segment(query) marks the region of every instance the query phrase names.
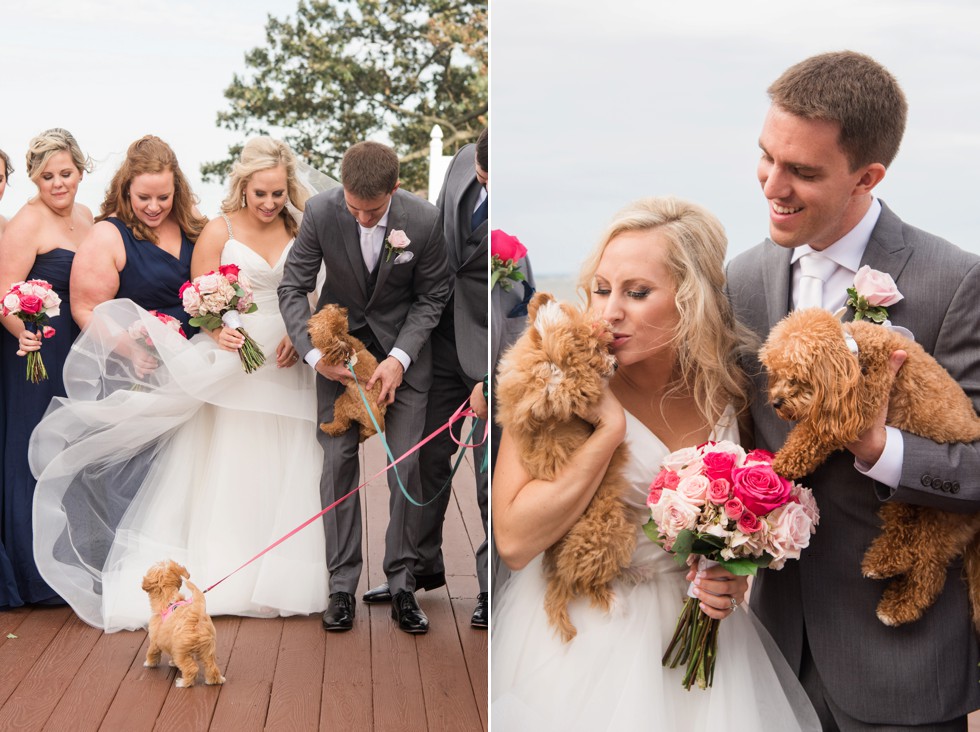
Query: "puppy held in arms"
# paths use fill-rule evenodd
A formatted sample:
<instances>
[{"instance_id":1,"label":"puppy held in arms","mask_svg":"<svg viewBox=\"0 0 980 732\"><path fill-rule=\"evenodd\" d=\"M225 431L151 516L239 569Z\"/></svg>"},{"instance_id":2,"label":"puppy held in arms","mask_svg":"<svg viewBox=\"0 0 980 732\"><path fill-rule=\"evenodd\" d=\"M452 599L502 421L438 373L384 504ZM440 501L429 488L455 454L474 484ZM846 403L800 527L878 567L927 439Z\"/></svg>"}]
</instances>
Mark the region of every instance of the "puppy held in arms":
<instances>
[{"instance_id":1,"label":"puppy held in arms","mask_svg":"<svg viewBox=\"0 0 980 732\"><path fill-rule=\"evenodd\" d=\"M833 452L843 448L872 426L883 405L887 402L887 424L938 443L970 443L980 439L980 421L969 398L943 367L916 342L885 327L864 321L843 324L833 315L817 307L791 313L774 327L759 355L768 372L770 402L781 418L797 422L773 463L773 469L787 478L796 479L812 473ZM884 526L865 554L862 565L864 576L876 579L897 578L888 585L877 608L878 619L889 626L916 621L935 600L945 584L948 564L955 558L963 556L974 624L980 632L980 513L954 513L924 506L886 502L879 511ZM900 349L909 355L894 380L889 367L890 355Z\"/></svg>"},{"instance_id":2,"label":"puppy held in arms","mask_svg":"<svg viewBox=\"0 0 980 732\"><path fill-rule=\"evenodd\" d=\"M529 301L529 328L502 358L496 392L496 418L517 444L522 463L533 479L553 480L594 429L584 418L598 402L616 364L609 348L612 338L606 324L590 313L557 301L548 293L538 293ZM625 443L618 447L602 480L586 510L569 532L543 555L547 583L545 607L550 622L566 643L577 634L567 609L575 597L588 597L593 605L608 612L613 599L612 582L628 568L636 540L636 527L630 520L623 498L627 484L623 473L628 451Z\"/></svg>"},{"instance_id":3,"label":"puppy held in arms","mask_svg":"<svg viewBox=\"0 0 980 732\"><path fill-rule=\"evenodd\" d=\"M344 365L352 361L356 378L362 388L379 427L384 431L384 417L387 405L378 404L381 388L380 380L368 391L365 387L378 365L377 359L370 353L362 342L348 332L347 309L334 304L327 304L308 320L308 329L312 345L321 352L329 365ZM359 425L359 440L362 442L377 432L361 397L357 383L351 378L335 400L333 419L330 423L320 423L320 430L331 436L341 435L355 423Z\"/></svg>"},{"instance_id":4,"label":"puppy held in arms","mask_svg":"<svg viewBox=\"0 0 980 732\"><path fill-rule=\"evenodd\" d=\"M171 663L181 671L175 685L182 688L194 686L201 664L204 668L205 682L208 686L225 682L216 662L216 637L214 625L207 612L203 593L189 580L185 583L191 595L188 599L180 592L183 580L190 578L188 572L183 566L172 561L162 561L150 567L143 579L142 588L148 594L153 613L149 621L149 644L144 667L157 667L163 651L171 657Z\"/></svg>"}]
</instances>

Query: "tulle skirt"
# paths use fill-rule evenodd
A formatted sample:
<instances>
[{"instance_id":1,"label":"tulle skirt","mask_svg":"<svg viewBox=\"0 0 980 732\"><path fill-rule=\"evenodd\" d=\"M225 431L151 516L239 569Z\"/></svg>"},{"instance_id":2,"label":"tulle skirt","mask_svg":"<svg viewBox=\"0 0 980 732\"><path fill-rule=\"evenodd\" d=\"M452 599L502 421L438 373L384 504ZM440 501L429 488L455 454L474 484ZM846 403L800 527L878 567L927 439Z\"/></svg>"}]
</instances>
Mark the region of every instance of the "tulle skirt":
<instances>
[{"instance_id":1,"label":"tulle skirt","mask_svg":"<svg viewBox=\"0 0 980 732\"><path fill-rule=\"evenodd\" d=\"M688 588L682 571L665 555L651 570L652 578L635 586L617 583L614 609L608 614L593 609L586 601L575 601L570 614L579 634L568 644L563 644L548 623L542 604L546 588L540 556L510 579L493 611L491 654L491 717L495 730L557 730L580 731L642 729L676 730L686 732L728 730L735 732L819 730L819 723L805 694L775 644L746 606L721 622L714 682L708 690L682 688L682 668L664 668L660 661L673 633Z\"/></svg>"},{"instance_id":2,"label":"tulle skirt","mask_svg":"<svg viewBox=\"0 0 980 732\"><path fill-rule=\"evenodd\" d=\"M145 627L150 609L140 580L153 563L170 558L184 565L201 589L225 576L291 529L319 511L319 484L323 456L316 439L316 403L312 371L303 365L278 370L274 351L285 332L274 298L245 318L245 327L266 353L267 363L253 374L244 374L237 354L222 351L203 333L188 342L127 299L98 305L91 323L77 342L65 366L66 399L55 400L32 436L30 463L38 479L34 508L35 553L42 575L87 623L109 631ZM316 522L206 594L209 613L260 616L305 614L322 610L327 605L327 574L322 523ZM142 323L150 333L160 366L149 375L139 376L117 346L133 323Z\"/></svg>"}]
</instances>

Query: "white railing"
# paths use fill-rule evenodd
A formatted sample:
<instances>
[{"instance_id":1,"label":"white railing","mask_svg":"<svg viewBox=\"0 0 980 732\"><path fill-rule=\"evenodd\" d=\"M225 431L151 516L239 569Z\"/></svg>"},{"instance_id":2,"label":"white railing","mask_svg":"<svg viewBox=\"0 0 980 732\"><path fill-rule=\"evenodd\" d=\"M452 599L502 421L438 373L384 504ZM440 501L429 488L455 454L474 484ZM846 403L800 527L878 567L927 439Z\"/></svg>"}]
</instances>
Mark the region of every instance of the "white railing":
<instances>
[{"instance_id":1,"label":"white railing","mask_svg":"<svg viewBox=\"0 0 980 732\"><path fill-rule=\"evenodd\" d=\"M434 125L431 132L430 139L428 197L429 201L434 204L437 200L450 162L453 156L443 155L443 133L439 125Z\"/></svg>"}]
</instances>

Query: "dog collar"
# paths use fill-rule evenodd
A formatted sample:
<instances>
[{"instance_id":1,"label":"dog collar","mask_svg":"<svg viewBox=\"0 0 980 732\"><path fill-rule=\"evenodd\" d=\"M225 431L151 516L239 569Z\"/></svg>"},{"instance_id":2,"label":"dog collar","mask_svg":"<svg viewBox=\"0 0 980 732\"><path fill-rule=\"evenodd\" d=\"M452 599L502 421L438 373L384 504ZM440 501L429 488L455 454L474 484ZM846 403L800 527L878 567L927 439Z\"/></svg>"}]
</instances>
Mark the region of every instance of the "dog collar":
<instances>
[{"instance_id":1,"label":"dog collar","mask_svg":"<svg viewBox=\"0 0 980 732\"><path fill-rule=\"evenodd\" d=\"M191 604L193 598L177 601L171 604L161 612L161 617L164 622L169 617L171 613L179 607Z\"/></svg>"},{"instance_id":2,"label":"dog collar","mask_svg":"<svg viewBox=\"0 0 980 732\"><path fill-rule=\"evenodd\" d=\"M856 341L851 334L845 331L844 334L844 339L849 351L856 357L859 355L859 349L858 345Z\"/></svg>"},{"instance_id":3,"label":"dog collar","mask_svg":"<svg viewBox=\"0 0 980 732\"><path fill-rule=\"evenodd\" d=\"M356 352L352 352L350 356L345 365L348 369L352 369L357 363L357 356Z\"/></svg>"}]
</instances>

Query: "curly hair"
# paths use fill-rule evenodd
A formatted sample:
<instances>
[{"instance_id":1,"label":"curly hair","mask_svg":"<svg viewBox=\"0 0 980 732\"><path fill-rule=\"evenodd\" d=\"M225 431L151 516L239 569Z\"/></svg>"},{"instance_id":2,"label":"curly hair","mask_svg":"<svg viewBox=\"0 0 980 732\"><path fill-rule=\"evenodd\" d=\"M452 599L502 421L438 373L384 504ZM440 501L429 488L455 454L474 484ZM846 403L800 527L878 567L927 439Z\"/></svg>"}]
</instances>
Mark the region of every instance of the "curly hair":
<instances>
[{"instance_id":1,"label":"curly hair","mask_svg":"<svg viewBox=\"0 0 980 732\"><path fill-rule=\"evenodd\" d=\"M0 158L4 165L4 172L5 178L9 181L10 176L14 171L9 157L6 152L0 149Z\"/></svg>"},{"instance_id":2,"label":"curly hair","mask_svg":"<svg viewBox=\"0 0 980 732\"><path fill-rule=\"evenodd\" d=\"M724 261L728 241L722 225L707 209L693 203L668 196L646 198L633 202L617 214L582 267L578 287L590 306L593 281L601 259L610 241L624 232L658 230L667 242L666 265L676 290L675 301L680 320L671 339L681 376L664 397L687 388L693 394L696 406L704 419L713 424L730 402L741 415L748 407L748 380L739 366L740 357L758 348L758 339L747 327L737 321L725 291Z\"/></svg>"},{"instance_id":3,"label":"curly hair","mask_svg":"<svg viewBox=\"0 0 980 732\"><path fill-rule=\"evenodd\" d=\"M245 186L254 173L280 166L285 167L287 178L287 196L290 203L301 213L310 194L298 181L296 171L296 157L290 147L284 142L265 136L251 138L244 146L238 160L234 163L229 179L229 192L221 205L221 212L230 214L243 209L243 198ZM298 234L298 223L285 206L280 213L290 237Z\"/></svg>"},{"instance_id":4,"label":"curly hair","mask_svg":"<svg viewBox=\"0 0 980 732\"><path fill-rule=\"evenodd\" d=\"M155 135L145 135L131 144L128 148L126 158L109 183L97 222L112 216L117 217L133 231L137 238L158 244L158 239L153 229L142 223L134 213L130 199L130 190L133 179L141 174L156 174L169 170L173 176L174 190L173 205L171 213L182 231L192 242L196 241L208 219L194 215L193 208L197 200L178 164L175 153L169 145Z\"/></svg>"}]
</instances>

